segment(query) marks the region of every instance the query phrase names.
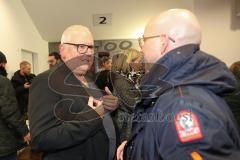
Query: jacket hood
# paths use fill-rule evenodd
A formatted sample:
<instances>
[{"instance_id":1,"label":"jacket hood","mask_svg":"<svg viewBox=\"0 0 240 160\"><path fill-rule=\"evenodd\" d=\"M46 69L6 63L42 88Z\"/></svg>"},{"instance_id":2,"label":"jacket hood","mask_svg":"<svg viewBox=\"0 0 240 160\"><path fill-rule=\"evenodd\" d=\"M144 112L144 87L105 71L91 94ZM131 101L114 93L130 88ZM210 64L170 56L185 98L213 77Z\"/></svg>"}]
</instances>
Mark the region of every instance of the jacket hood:
<instances>
[{"instance_id":1,"label":"jacket hood","mask_svg":"<svg viewBox=\"0 0 240 160\"><path fill-rule=\"evenodd\" d=\"M178 48L173 50L168 53L155 64L153 66L150 70L148 74L146 74L142 81L141 89L147 94L150 94L152 96L157 96L156 91L159 94L170 88L174 88L178 86L187 86L187 85L203 87L215 93L215 94L219 94L230 91L234 89L236 85L236 81L233 75L224 63L213 56L207 54L199 50L199 45L190 44ZM147 96L149 95L142 95Z\"/></svg>"},{"instance_id":2,"label":"jacket hood","mask_svg":"<svg viewBox=\"0 0 240 160\"><path fill-rule=\"evenodd\" d=\"M3 77L7 77L7 72L5 68L5 67L0 66L0 75L5 76Z\"/></svg>"}]
</instances>

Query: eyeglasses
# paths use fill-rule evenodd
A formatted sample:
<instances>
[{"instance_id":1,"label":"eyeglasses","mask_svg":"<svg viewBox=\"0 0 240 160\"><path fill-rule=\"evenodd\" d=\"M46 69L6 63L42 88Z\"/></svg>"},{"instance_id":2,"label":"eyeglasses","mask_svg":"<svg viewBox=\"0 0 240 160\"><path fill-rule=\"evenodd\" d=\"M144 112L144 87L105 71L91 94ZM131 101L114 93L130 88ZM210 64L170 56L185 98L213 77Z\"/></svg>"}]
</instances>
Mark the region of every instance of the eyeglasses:
<instances>
[{"instance_id":1,"label":"eyeglasses","mask_svg":"<svg viewBox=\"0 0 240 160\"><path fill-rule=\"evenodd\" d=\"M65 44L72 45L77 47L77 51L82 54L83 53L87 52L88 48L92 53L92 50L93 52L96 47L97 46L92 45L81 44L67 43L62 43Z\"/></svg>"},{"instance_id":2,"label":"eyeglasses","mask_svg":"<svg viewBox=\"0 0 240 160\"><path fill-rule=\"evenodd\" d=\"M143 46L146 40L153 38L157 38L166 37L166 35L165 34L159 35L144 37L145 36L138 38L138 41L140 48L143 48ZM175 40L173 38L169 37L167 38L174 43L175 43Z\"/></svg>"}]
</instances>

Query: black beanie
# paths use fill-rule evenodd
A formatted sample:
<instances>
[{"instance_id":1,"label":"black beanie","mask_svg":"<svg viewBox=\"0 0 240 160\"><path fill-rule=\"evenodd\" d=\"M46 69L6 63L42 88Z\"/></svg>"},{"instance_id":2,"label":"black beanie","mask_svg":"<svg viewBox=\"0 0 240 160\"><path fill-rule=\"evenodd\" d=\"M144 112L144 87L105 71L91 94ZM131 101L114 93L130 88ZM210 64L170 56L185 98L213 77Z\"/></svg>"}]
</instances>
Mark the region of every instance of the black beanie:
<instances>
[{"instance_id":1,"label":"black beanie","mask_svg":"<svg viewBox=\"0 0 240 160\"><path fill-rule=\"evenodd\" d=\"M7 63L6 57L0 50L0 63Z\"/></svg>"}]
</instances>

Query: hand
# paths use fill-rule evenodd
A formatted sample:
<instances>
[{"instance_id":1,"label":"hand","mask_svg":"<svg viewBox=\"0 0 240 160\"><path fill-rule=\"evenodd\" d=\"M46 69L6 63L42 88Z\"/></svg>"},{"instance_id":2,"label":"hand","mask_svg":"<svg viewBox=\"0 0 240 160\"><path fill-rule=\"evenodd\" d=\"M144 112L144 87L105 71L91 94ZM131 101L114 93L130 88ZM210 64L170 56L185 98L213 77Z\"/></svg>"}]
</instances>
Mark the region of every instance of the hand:
<instances>
[{"instance_id":1,"label":"hand","mask_svg":"<svg viewBox=\"0 0 240 160\"><path fill-rule=\"evenodd\" d=\"M88 101L88 105L98 113L101 118L103 118L105 111L104 113L104 108L102 104L103 102L94 98L91 96L90 96Z\"/></svg>"},{"instance_id":2,"label":"hand","mask_svg":"<svg viewBox=\"0 0 240 160\"><path fill-rule=\"evenodd\" d=\"M24 137L24 142L30 143L29 142L31 141L31 137L30 133L27 133Z\"/></svg>"},{"instance_id":3,"label":"hand","mask_svg":"<svg viewBox=\"0 0 240 160\"><path fill-rule=\"evenodd\" d=\"M116 109L118 106L118 98L112 95L112 94L108 87L105 87L105 89L106 93L108 94L102 97L103 104L102 104L104 108L108 110L112 110L112 111Z\"/></svg>"},{"instance_id":4,"label":"hand","mask_svg":"<svg viewBox=\"0 0 240 160\"><path fill-rule=\"evenodd\" d=\"M125 145L126 145L127 141L123 141L121 145L117 148L117 154L116 152L117 156L117 160L123 160L123 153Z\"/></svg>"},{"instance_id":5,"label":"hand","mask_svg":"<svg viewBox=\"0 0 240 160\"><path fill-rule=\"evenodd\" d=\"M31 83L30 85L27 81L24 85L25 90L26 89L29 89L31 85Z\"/></svg>"}]
</instances>

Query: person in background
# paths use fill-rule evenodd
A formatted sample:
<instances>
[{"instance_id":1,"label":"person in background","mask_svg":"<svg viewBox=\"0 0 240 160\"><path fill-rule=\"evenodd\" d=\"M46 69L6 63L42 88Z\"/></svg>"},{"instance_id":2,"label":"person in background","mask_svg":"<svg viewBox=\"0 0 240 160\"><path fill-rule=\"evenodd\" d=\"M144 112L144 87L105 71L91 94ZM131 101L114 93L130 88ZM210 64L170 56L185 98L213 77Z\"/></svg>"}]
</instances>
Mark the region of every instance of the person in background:
<instances>
[{"instance_id":1,"label":"person in background","mask_svg":"<svg viewBox=\"0 0 240 160\"><path fill-rule=\"evenodd\" d=\"M17 101L15 95L14 89L9 79L7 79L7 73L5 67L5 66L7 62L6 57L0 50L0 160L17 160L17 150L22 148L24 146L19 146L19 144L23 144L23 141L28 142L31 138L26 124L21 114L17 105Z\"/></svg>"},{"instance_id":2,"label":"person in background","mask_svg":"<svg viewBox=\"0 0 240 160\"><path fill-rule=\"evenodd\" d=\"M100 89L104 90L105 86L106 88L107 86L112 93L113 89L110 79L109 74L111 69L112 63L112 61L110 57L108 56L103 56L102 58L101 56L100 63L100 71L96 73L96 82L95 82L99 89Z\"/></svg>"},{"instance_id":3,"label":"person in background","mask_svg":"<svg viewBox=\"0 0 240 160\"><path fill-rule=\"evenodd\" d=\"M7 61L5 56L0 50L0 75L1 75L5 77L7 77L7 72L5 68Z\"/></svg>"},{"instance_id":4,"label":"person in background","mask_svg":"<svg viewBox=\"0 0 240 160\"><path fill-rule=\"evenodd\" d=\"M116 144L115 131L112 120L108 112L117 108L118 100L106 87L104 93L96 87L93 80L88 77L88 72L93 64L94 54L94 43L92 34L88 28L81 25L74 25L65 29L62 35L61 42L59 48L62 60L57 66L38 75L34 80L30 89L29 108L29 113L30 131L32 136L31 147L35 150L44 152L43 159L48 160L113 160L116 149Z\"/></svg>"},{"instance_id":5,"label":"person in background","mask_svg":"<svg viewBox=\"0 0 240 160\"><path fill-rule=\"evenodd\" d=\"M111 57L107 56L103 56L102 58L101 56L100 64L100 68L101 66L100 71L108 70L111 70L112 65L112 61Z\"/></svg>"},{"instance_id":6,"label":"person in background","mask_svg":"<svg viewBox=\"0 0 240 160\"><path fill-rule=\"evenodd\" d=\"M197 18L193 13L188 10L182 9L171 9L161 13L150 20L145 27L144 35L139 40L139 44L143 52L144 58L144 62L151 64L148 72L145 74L140 86L142 97L141 102L135 107L132 128L131 138L120 145L117 152L118 159L133 160L235 160L240 158L240 136L232 113L224 100L219 94L234 90L236 83L235 78L224 63L213 56L205 53L200 50L201 36L201 28Z\"/></svg>"},{"instance_id":7,"label":"person in background","mask_svg":"<svg viewBox=\"0 0 240 160\"><path fill-rule=\"evenodd\" d=\"M141 95L139 90L138 88L140 79L143 73L142 69L142 53L138 51L135 49L127 49L129 50L125 50L123 54L117 54L113 56L113 59L111 72L110 77L113 88L113 94L117 96L119 100L119 106L112 114L115 124L116 124L117 132L120 137L120 142L122 142L130 137L132 120L132 115L137 102L141 99Z\"/></svg>"},{"instance_id":8,"label":"person in background","mask_svg":"<svg viewBox=\"0 0 240 160\"><path fill-rule=\"evenodd\" d=\"M239 128L240 126L240 61L238 61L234 63L230 66L230 69L234 75L237 81L237 86L234 91L230 93L224 94L224 96L223 96L225 100L230 107L237 121L238 125Z\"/></svg>"},{"instance_id":9,"label":"person in background","mask_svg":"<svg viewBox=\"0 0 240 160\"><path fill-rule=\"evenodd\" d=\"M61 57L59 53L57 52L51 52L50 54L49 52L48 58L49 68L51 68L60 62L61 62Z\"/></svg>"},{"instance_id":10,"label":"person in background","mask_svg":"<svg viewBox=\"0 0 240 160\"><path fill-rule=\"evenodd\" d=\"M16 71L11 79L11 81L16 92L16 95L21 114L26 116L27 114L28 103L29 95L29 89L31 86L32 81L35 76L35 75L31 73L31 65L30 63L26 61L22 61L20 64L20 70Z\"/></svg>"}]
</instances>

